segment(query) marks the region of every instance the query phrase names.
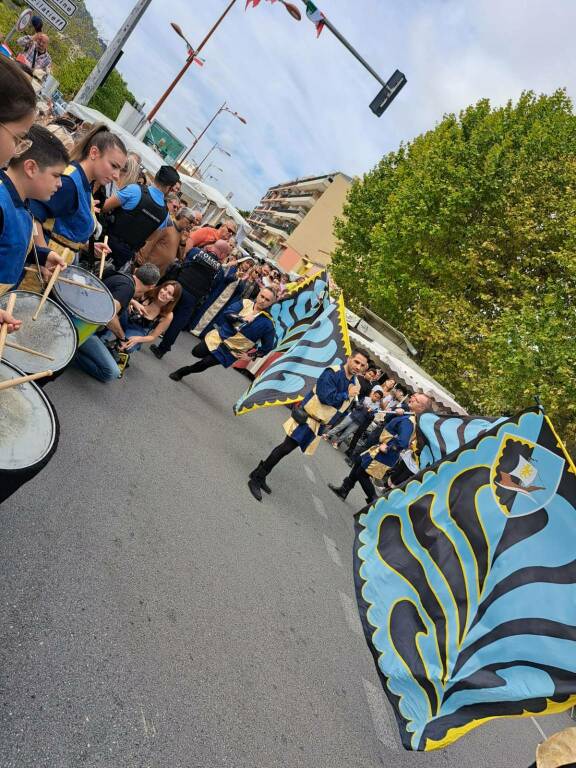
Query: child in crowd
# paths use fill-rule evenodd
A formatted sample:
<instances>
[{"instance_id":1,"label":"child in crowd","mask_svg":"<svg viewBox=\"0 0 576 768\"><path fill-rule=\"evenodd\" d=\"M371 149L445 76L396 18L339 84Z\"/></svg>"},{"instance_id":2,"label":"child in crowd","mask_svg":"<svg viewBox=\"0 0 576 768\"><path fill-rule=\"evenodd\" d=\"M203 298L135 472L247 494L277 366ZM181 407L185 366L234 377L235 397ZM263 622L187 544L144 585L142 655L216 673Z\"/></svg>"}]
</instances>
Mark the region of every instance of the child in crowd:
<instances>
[{"instance_id":1,"label":"child in crowd","mask_svg":"<svg viewBox=\"0 0 576 768\"><path fill-rule=\"evenodd\" d=\"M33 218L28 206L29 199L49 200L61 185L60 179L68 160L67 152L61 141L45 128L35 125L28 130L25 150L13 156L6 171L0 171L0 292L5 292L20 283L24 274L24 266L27 259L34 261L36 255L40 264L50 271L57 265L66 266L65 260L58 254L46 248L38 248L35 255L32 247L34 230Z\"/></svg>"}]
</instances>

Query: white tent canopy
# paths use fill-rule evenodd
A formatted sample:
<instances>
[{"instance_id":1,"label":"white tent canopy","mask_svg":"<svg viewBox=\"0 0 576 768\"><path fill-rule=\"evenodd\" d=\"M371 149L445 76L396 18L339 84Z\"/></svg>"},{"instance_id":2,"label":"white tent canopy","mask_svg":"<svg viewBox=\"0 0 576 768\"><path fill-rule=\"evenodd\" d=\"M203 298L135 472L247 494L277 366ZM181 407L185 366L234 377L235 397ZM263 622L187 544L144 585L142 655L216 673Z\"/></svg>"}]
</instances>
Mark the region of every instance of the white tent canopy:
<instances>
[{"instance_id":1,"label":"white tent canopy","mask_svg":"<svg viewBox=\"0 0 576 768\"><path fill-rule=\"evenodd\" d=\"M115 122L96 110L70 101L67 106L67 111L79 118L90 123L104 123L115 133L120 137L128 149L138 153L141 157L144 165L149 172L155 174L163 163L162 159L152 148L145 144ZM219 217L212 214L216 208L222 216L230 217L247 232L251 230L250 226L229 201L216 189L180 171L183 193L185 198L195 203L208 206L208 213L213 212L209 219L216 222Z\"/></svg>"},{"instance_id":2,"label":"white tent canopy","mask_svg":"<svg viewBox=\"0 0 576 768\"><path fill-rule=\"evenodd\" d=\"M390 349L375 341L369 340L351 330L349 332L353 347L357 347L369 353L372 358L380 362L399 382L416 391L421 391L434 399L437 403L455 413L464 415L468 412L458 403L448 391L432 378L421 368L406 356L402 355L400 350L396 353L394 345L390 344Z\"/></svg>"}]
</instances>

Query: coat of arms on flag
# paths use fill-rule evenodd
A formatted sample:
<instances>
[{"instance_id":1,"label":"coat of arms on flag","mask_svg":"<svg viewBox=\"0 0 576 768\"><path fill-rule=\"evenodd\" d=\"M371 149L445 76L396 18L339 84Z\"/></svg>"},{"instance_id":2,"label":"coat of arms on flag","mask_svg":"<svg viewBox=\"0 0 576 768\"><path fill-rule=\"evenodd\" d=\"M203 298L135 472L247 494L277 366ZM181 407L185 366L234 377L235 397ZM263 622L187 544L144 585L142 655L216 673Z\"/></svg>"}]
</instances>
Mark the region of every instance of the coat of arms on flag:
<instances>
[{"instance_id":1,"label":"coat of arms on flag","mask_svg":"<svg viewBox=\"0 0 576 768\"><path fill-rule=\"evenodd\" d=\"M541 411L526 411L517 417L483 424L474 440L462 444L358 516L355 549L355 579L362 622L383 686L395 711L404 748L427 751L444 747L494 717L542 715L567 709L576 703L576 468L546 416Z\"/></svg>"}]
</instances>

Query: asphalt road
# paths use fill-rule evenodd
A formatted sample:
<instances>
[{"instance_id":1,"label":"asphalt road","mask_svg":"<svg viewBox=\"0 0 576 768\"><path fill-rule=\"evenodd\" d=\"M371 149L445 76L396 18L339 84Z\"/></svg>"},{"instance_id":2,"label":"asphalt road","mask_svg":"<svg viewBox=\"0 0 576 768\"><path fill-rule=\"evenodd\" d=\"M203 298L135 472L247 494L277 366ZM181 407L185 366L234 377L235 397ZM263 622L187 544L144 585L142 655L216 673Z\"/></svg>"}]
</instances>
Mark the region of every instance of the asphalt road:
<instances>
[{"instance_id":1,"label":"asphalt road","mask_svg":"<svg viewBox=\"0 0 576 768\"><path fill-rule=\"evenodd\" d=\"M59 450L47 469L2 506L0 545L0 768L222 768L256 768L416 766L423 768L522 768L532 762L541 729L548 735L571 723L568 716L492 722L443 752L424 755L404 752L361 631L355 605L351 563L352 513L364 503L360 489L344 504L334 498L325 483L341 478L346 468L340 456L324 444L312 460L293 454L270 477L274 495L258 505L246 489L246 474L282 437L283 409L270 409L236 418L230 407L247 382L238 372L215 369L177 384L166 373L189 360L190 337L186 334L173 353L158 362L147 350L134 355L126 379L106 386L70 370L47 389L63 424Z\"/></svg>"}]
</instances>

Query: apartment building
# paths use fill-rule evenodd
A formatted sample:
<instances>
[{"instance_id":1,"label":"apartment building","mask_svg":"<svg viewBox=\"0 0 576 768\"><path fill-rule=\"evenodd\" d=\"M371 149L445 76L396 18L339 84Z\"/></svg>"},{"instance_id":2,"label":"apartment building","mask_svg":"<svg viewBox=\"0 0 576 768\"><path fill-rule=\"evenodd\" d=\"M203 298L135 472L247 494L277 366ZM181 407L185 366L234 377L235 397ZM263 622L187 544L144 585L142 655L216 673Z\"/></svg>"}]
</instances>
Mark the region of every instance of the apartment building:
<instances>
[{"instance_id":1,"label":"apartment building","mask_svg":"<svg viewBox=\"0 0 576 768\"><path fill-rule=\"evenodd\" d=\"M312 268L325 266L329 262L336 243L333 233L334 219L341 215L348 191L352 180L344 174L338 172L321 176L301 178L271 187L251 214L249 221L253 228L250 237L268 248L273 256L284 270L303 274Z\"/></svg>"}]
</instances>

